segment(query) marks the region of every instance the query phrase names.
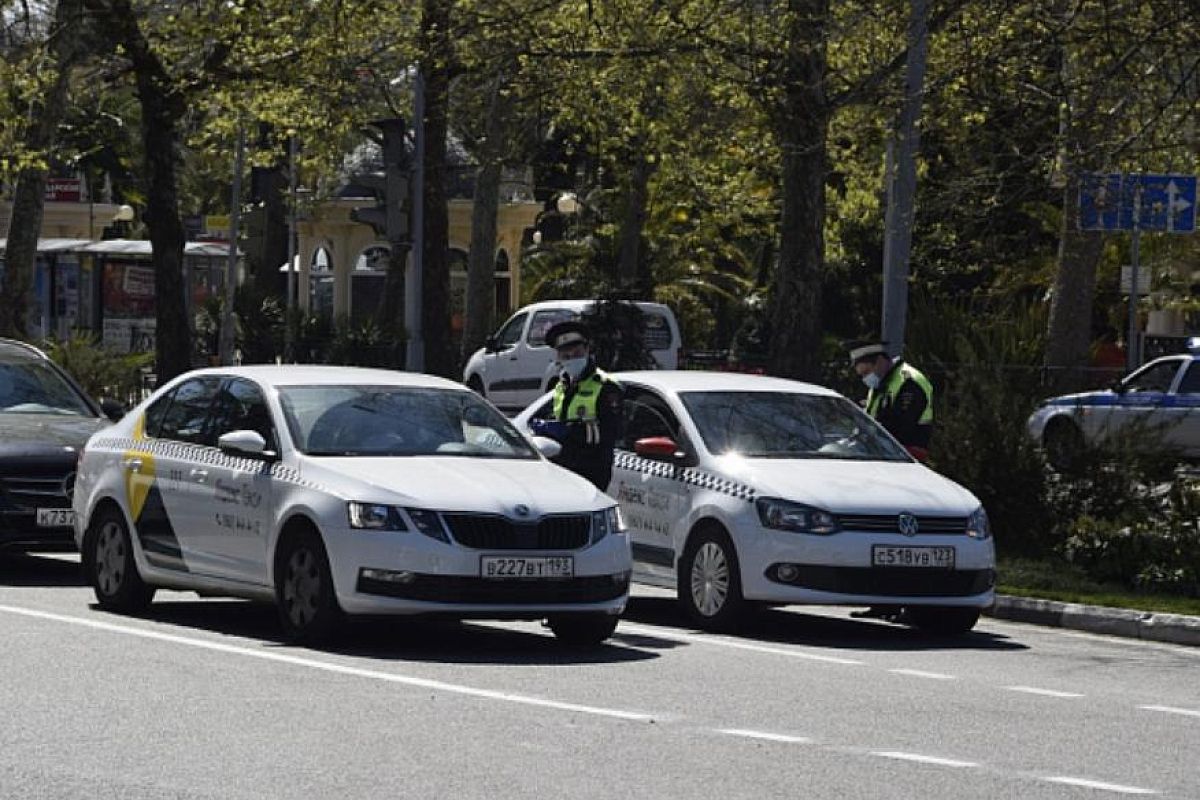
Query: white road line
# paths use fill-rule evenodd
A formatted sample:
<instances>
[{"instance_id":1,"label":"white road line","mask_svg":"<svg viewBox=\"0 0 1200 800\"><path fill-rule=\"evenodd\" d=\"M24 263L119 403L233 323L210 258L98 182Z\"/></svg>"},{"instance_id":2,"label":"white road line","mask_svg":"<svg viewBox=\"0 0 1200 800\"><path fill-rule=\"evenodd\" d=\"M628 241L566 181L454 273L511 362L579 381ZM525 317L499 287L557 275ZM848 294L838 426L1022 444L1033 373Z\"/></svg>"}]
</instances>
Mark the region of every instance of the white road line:
<instances>
[{"instance_id":1,"label":"white road line","mask_svg":"<svg viewBox=\"0 0 1200 800\"><path fill-rule=\"evenodd\" d=\"M196 639L94 620L10 606L0 605L0 612L57 622L202 649L351 676L486 699L633 721L653 721L661 717L648 713L583 705L512 693L478 688L439 681L337 664L309 658Z\"/></svg>"},{"instance_id":2,"label":"white road line","mask_svg":"<svg viewBox=\"0 0 1200 800\"><path fill-rule=\"evenodd\" d=\"M1095 789L1123 794L1144 795L1161 794L1158 791L1139 787L1121 785L1085 779L1062 776L1044 777L1043 780L1054 783Z\"/></svg>"},{"instance_id":3,"label":"white road line","mask_svg":"<svg viewBox=\"0 0 1200 800\"><path fill-rule=\"evenodd\" d=\"M897 751L874 751L872 755L886 758L957 768L973 768L978 767L979 763Z\"/></svg>"},{"instance_id":4,"label":"white road line","mask_svg":"<svg viewBox=\"0 0 1200 800\"><path fill-rule=\"evenodd\" d=\"M1143 705L1137 707L1144 710L1168 713L1196 717L1200 717L1200 711L1196 710L1166 706L1154 705Z\"/></svg>"},{"instance_id":5,"label":"white road line","mask_svg":"<svg viewBox=\"0 0 1200 800\"><path fill-rule=\"evenodd\" d=\"M1068 692L1024 686L1009 686L1004 687L1006 690L1048 697L1065 698L1078 698L1086 696L1079 693Z\"/></svg>"},{"instance_id":6,"label":"white road line","mask_svg":"<svg viewBox=\"0 0 1200 800\"><path fill-rule=\"evenodd\" d=\"M887 671L894 674L939 680L957 680L956 676L947 674L910 669L896 668Z\"/></svg>"},{"instance_id":7,"label":"white road line","mask_svg":"<svg viewBox=\"0 0 1200 800\"><path fill-rule=\"evenodd\" d=\"M813 742L810 738L775 733L743 729L717 729L717 732L733 736L777 742L784 743L801 744Z\"/></svg>"},{"instance_id":8,"label":"white road line","mask_svg":"<svg viewBox=\"0 0 1200 800\"><path fill-rule=\"evenodd\" d=\"M749 651L785 656L827 663L846 665L863 665L864 661L816 654L802 651L745 643L708 635L692 635L676 633L666 633L660 628L621 621L618 632L638 632L664 639L684 642L714 645Z\"/></svg>"}]
</instances>

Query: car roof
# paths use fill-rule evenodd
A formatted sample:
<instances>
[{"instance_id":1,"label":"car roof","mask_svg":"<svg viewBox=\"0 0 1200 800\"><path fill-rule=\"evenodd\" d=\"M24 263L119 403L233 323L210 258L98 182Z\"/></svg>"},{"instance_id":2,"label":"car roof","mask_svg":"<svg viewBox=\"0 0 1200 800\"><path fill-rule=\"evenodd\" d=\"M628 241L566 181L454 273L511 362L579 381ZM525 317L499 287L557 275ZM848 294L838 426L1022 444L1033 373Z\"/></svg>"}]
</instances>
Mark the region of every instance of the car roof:
<instances>
[{"instance_id":1,"label":"car roof","mask_svg":"<svg viewBox=\"0 0 1200 800\"><path fill-rule=\"evenodd\" d=\"M650 370L611 373L619 381L635 382L662 391L686 392L699 391L746 391L812 394L837 397L841 395L833 390L814 384L787 379L742 373L694 370Z\"/></svg>"},{"instance_id":2,"label":"car roof","mask_svg":"<svg viewBox=\"0 0 1200 800\"><path fill-rule=\"evenodd\" d=\"M45 360L49 357L41 350L30 344L17 340L5 338L0 338L0 357L9 360Z\"/></svg>"},{"instance_id":3,"label":"car roof","mask_svg":"<svg viewBox=\"0 0 1200 800\"><path fill-rule=\"evenodd\" d=\"M563 300L548 300L535 302L521 307L518 312L526 311L530 312L551 309L569 309L575 311L581 311L601 301L593 299L565 299ZM644 301L618 301L622 302L631 302L643 309L654 309L658 310L667 308L664 304L660 303Z\"/></svg>"},{"instance_id":4,"label":"car roof","mask_svg":"<svg viewBox=\"0 0 1200 800\"><path fill-rule=\"evenodd\" d=\"M213 375L243 377L273 386L325 385L351 384L362 385L390 385L421 388L438 388L468 391L461 383L422 373L373 368L326 365L272 365L268 364L205 368L186 373L186 377Z\"/></svg>"}]
</instances>

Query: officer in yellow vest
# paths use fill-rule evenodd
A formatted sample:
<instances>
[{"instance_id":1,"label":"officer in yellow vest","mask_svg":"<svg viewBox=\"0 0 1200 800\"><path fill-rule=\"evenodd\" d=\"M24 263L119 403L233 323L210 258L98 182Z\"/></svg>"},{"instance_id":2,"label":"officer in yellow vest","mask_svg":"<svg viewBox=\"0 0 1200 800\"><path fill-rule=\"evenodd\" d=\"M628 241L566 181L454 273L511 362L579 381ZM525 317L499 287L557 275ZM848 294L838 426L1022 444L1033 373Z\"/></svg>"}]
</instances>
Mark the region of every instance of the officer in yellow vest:
<instances>
[{"instance_id":1,"label":"officer in yellow vest","mask_svg":"<svg viewBox=\"0 0 1200 800\"><path fill-rule=\"evenodd\" d=\"M927 457L933 425L933 388L926 376L899 357L888 357L885 343L877 342L864 343L856 342L850 346L850 361L855 371L869 389L865 407L866 412L882 425L919 460L924 461Z\"/></svg>"},{"instance_id":2,"label":"officer in yellow vest","mask_svg":"<svg viewBox=\"0 0 1200 800\"><path fill-rule=\"evenodd\" d=\"M622 392L618 382L598 368L591 353L589 333L585 325L575 320L568 320L552 326L546 333L546 340L555 350L561 373L554 390L551 419L531 420L532 432L558 439L563 450L553 461L588 479L602 491L607 491L611 479L615 443L620 436L622 425Z\"/></svg>"}]
</instances>

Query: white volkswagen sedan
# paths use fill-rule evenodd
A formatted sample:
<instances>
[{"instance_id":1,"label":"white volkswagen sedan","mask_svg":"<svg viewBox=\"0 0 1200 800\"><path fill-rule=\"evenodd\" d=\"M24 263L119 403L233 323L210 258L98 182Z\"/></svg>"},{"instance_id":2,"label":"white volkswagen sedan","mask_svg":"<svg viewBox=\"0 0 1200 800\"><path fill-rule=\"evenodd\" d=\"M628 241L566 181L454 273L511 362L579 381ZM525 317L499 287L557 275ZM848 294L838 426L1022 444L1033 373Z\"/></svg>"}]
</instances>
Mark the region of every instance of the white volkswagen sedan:
<instances>
[{"instance_id":1,"label":"white volkswagen sedan","mask_svg":"<svg viewBox=\"0 0 1200 800\"><path fill-rule=\"evenodd\" d=\"M727 629L750 602L885 607L922 628L941 633L966 633L994 598L995 554L986 514L978 499L963 487L918 463L882 428L845 397L819 386L766 377L692 371L616 373L625 393L625 429L617 450L610 494L617 498L632 540L635 580L675 588L685 612L702 628ZM523 428L533 416L550 416L549 394L515 418Z\"/></svg>"},{"instance_id":2,"label":"white volkswagen sedan","mask_svg":"<svg viewBox=\"0 0 1200 800\"><path fill-rule=\"evenodd\" d=\"M94 435L81 455L74 499L77 538L86 574L102 608L131 612L147 606L158 587L275 601L285 630L295 641L316 642L333 633L343 615L443 613L465 618L545 619L558 638L576 644L598 643L610 636L627 601L631 548L614 502L586 481L548 462L537 447L556 452L554 442L532 443L496 410L460 384L424 375L343 367L263 366L195 371L166 384L116 425Z\"/></svg>"}]
</instances>

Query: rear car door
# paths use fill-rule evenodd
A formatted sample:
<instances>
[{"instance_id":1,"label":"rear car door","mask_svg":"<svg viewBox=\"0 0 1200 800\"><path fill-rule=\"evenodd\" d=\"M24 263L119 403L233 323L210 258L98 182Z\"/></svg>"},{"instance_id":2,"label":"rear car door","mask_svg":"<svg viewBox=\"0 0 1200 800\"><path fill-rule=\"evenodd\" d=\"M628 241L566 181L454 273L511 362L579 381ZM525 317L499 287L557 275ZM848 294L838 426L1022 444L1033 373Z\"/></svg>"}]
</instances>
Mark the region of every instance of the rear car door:
<instances>
[{"instance_id":1,"label":"rear car door","mask_svg":"<svg viewBox=\"0 0 1200 800\"><path fill-rule=\"evenodd\" d=\"M268 451L279 453L278 437L264 393L257 383L243 378L230 378L222 384L217 394L205 440L209 445L198 468L205 473L202 480L197 480L195 500L200 504L197 510L195 536L200 558L224 578L261 585L267 584L267 544L272 514L272 492L271 461L224 453L215 447L220 436L233 431L252 430L263 436Z\"/></svg>"}]
</instances>

